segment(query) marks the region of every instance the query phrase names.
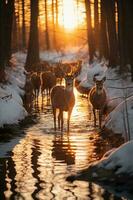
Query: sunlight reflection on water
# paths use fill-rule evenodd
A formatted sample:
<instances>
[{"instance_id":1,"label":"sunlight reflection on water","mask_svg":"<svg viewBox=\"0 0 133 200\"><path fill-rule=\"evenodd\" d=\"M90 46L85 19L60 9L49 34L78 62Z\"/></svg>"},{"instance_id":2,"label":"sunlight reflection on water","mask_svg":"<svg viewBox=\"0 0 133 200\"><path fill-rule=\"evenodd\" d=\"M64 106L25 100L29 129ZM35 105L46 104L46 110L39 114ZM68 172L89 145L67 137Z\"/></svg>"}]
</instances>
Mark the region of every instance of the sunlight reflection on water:
<instances>
[{"instance_id":1,"label":"sunlight reflection on water","mask_svg":"<svg viewBox=\"0 0 133 200\"><path fill-rule=\"evenodd\" d=\"M99 140L99 135L94 132L92 126L87 127L88 123L88 107L87 100L80 97L76 95L77 98L75 107L73 113L72 113L70 133L68 135L64 130L64 133L56 132L55 134L53 127L53 118L50 103L45 99L42 106L42 100L40 96L39 100L39 104L34 104L32 109L32 113L37 114L37 120L38 122L25 130L26 134L13 149L11 158L6 161L6 189L4 192L6 198L9 199L12 197L12 199L23 199L28 200L32 199L47 200L54 199L58 200L73 199L85 200L90 199L104 199L103 196L105 192L101 187L96 184L78 181L71 183L66 182L66 177L71 174L88 166L88 165L101 157L100 150L99 152L99 156L96 152L96 141ZM66 127L66 121L65 124ZM111 194L110 197L111 200Z\"/></svg>"}]
</instances>

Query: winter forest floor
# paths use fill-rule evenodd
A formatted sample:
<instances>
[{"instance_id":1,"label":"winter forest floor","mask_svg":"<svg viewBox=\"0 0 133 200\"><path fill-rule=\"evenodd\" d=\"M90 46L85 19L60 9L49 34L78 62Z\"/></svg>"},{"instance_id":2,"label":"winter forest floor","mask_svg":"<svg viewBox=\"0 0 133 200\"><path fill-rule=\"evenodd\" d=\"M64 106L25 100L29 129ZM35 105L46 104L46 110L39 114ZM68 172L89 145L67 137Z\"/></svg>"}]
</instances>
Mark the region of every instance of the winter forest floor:
<instances>
[{"instance_id":1,"label":"winter forest floor","mask_svg":"<svg viewBox=\"0 0 133 200\"><path fill-rule=\"evenodd\" d=\"M57 134L55 138L54 137L52 112L50 105L45 102L41 106L33 101L33 105L31 105L31 113L28 113L23 104L22 96L24 95L25 75L25 69L23 68L26 54L21 53L17 53L14 58L13 62L15 67L6 70L9 82L5 85L0 86L0 139L0 145L1 153L0 157L1 163L6 162L7 152L13 152L14 156L10 156L17 165L23 164L15 159L17 145L21 152L25 145L22 144L29 140L28 145L32 144L28 147L33 150L38 154L37 159L39 163L39 168L43 167L41 160L43 156L48 156L51 151L53 152L53 158L49 157L49 162L53 162L55 163L50 165L61 170L59 163L62 162L62 155L64 160L63 168L67 166L67 176L80 171L79 175L74 176L74 179L79 179L84 181L87 180L97 182L104 188L107 187L106 183L108 179L113 180L107 185L112 185L115 189L117 183L121 186L116 190L121 190L118 196L122 196L132 199L132 193L130 197L130 193L132 189L132 183L133 166L132 157L133 147L132 143L133 133L132 115L133 117L132 100L133 85L130 79L129 73L125 80L113 69L108 69L105 62L100 63L96 61L91 65L89 67L87 60L84 60L81 72L77 79L80 80L80 88L90 88L93 84L93 75L97 73L101 74L106 74L106 79L105 86L107 91L110 110L113 110L107 116L104 122L104 129L101 131L93 128L93 117L90 122L87 117L88 113L88 99L82 98L78 92L76 92L77 100L75 110L72 119L72 134L71 132L68 139L64 132L64 139ZM39 175L34 161L30 170L37 172L37 176L33 176L39 185L44 181ZM56 58L58 60L58 54L45 54L47 53L41 55L42 59L52 60ZM77 59L74 53L70 52L63 56L64 61L68 61ZM37 132L42 140L49 142L45 147L36 136ZM76 190L68 188L74 195L80 199L80 195ZM129 180L129 184L124 188L122 190L123 180ZM114 191L111 187L106 190L116 195L118 191ZM55 188L58 186L60 192L62 187L57 182L57 185L51 181ZM17 178L17 176L21 178L21 174L17 174L16 178L11 177L12 181ZM54 175L57 173L50 172L51 168L48 167L48 172ZM34 152L30 153L31 158L35 156ZM86 195L84 199L88 199L85 191L81 194ZM121 145L130 139L130 143L125 143L123 147ZM66 192L65 184L63 180L63 188ZM55 192L47 194L50 195L57 195ZM44 192L44 188L42 185L40 191ZM60 158L59 156L59 151L63 151ZM32 192L39 188L37 185L35 190L32 187ZM127 188L129 187L128 195L126 196ZM17 138L19 138L19 142L15 142ZM51 163L45 163L46 167ZM120 182L116 181L120 176ZM67 196L71 196L68 191ZM30 182L34 181L31 177ZM6 147L4 151L2 146ZM35 192L37 196L40 193ZM126 98L126 102L122 100ZM29 153L26 151L27 157ZM69 154L69 150L73 154ZM83 162L85 166L81 166ZM18 172L16 167L16 169L16 175ZM44 170L40 169L40 173ZM1 169L0 173L4 173ZM17 180L16 187L19 182ZM22 171L26 169L25 166ZM57 176L54 178L61 178ZM82 145L83 141L84 147ZM120 146L117 150L116 148ZM16 190L20 192L19 189ZM1 194L5 191L3 190ZM23 195L25 194L21 191Z\"/></svg>"}]
</instances>

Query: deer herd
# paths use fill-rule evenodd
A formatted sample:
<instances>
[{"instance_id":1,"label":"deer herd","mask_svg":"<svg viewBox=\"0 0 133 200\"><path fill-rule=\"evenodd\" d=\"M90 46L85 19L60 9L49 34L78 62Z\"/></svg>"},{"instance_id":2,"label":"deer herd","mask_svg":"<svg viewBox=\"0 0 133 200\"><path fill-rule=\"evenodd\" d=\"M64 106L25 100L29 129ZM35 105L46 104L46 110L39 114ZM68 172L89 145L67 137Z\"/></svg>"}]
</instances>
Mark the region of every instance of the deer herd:
<instances>
[{"instance_id":1,"label":"deer herd","mask_svg":"<svg viewBox=\"0 0 133 200\"><path fill-rule=\"evenodd\" d=\"M75 97L73 89L74 87L74 80L80 73L82 65L82 61L80 60L76 62L67 63L63 63L61 62L55 63L50 66L48 62L46 61L42 62L37 69L36 72L28 72L27 74L25 88L25 97L28 101L32 101L33 97L34 97L37 102L38 98L41 91L42 99L43 99L45 94L50 100L51 104L53 113L54 123L54 129L56 132L57 128L56 122L58 122L58 128L62 133L64 128L64 124L63 113L67 111L67 130L69 133L70 125L70 119L73 108L75 104ZM96 111L98 111L98 118L99 123L98 125L101 130L101 128L102 116L106 107L107 107L107 97L106 92L104 86L104 82L106 79L106 77L99 79L96 73L93 78L93 80L95 84L90 90L88 94L88 99L93 111L94 119L94 126L96 126L96 121L97 116L96 115ZM62 83L62 82L64 78L65 86ZM58 112L58 117L57 114L57 110Z\"/></svg>"}]
</instances>

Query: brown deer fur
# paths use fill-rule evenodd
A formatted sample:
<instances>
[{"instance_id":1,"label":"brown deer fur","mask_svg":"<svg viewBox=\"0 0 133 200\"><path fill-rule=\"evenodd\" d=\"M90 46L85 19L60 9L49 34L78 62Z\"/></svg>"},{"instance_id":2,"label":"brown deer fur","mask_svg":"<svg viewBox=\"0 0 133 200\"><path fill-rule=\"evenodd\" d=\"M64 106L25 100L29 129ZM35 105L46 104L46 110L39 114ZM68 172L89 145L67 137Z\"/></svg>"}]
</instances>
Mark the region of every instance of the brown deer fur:
<instances>
[{"instance_id":1,"label":"brown deer fur","mask_svg":"<svg viewBox=\"0 0 133 200\"><path fill-rule=\"evenodd\" d=\"M53 87L56 85L56 78L54 74L55 73L53 73L50 71L45 71L47 72L43 72L41 76L41 87L42 97L44 92L46 89L47 96L50 95L50 91L52 88Z\"/></svg>"},{"instance_id":2,"label":"brown deer fur","mask_svg":"<svg viewBox=\"0 0 133 200\"><path fill-rule=\"evenodd\" d=\"M107 103L107 97L106 92L103 86L104 80L105 82L105 77L101 80L97 80L95 76L94 75L94 79L93 79L95 83L95 86L90 90L89 97L90 103L92 104L94 117L94 126L96 126L96 110L100 111L99 112L99 128L101 128L102 115L105 107Z\"/></svg>"},{"instance_id":3,"label":"brown deer fur","mask_svg":"<svg viewBox=\"0 0 133 200\"><path fill-rule=\"evenodd\" d=\"M33 88L33 93L36 99L37 97L38 99L41 84L40 73L36 72L34 72L31 76L31 81Z\"/></svg>"},{"instance_id":4,"label":"brown deer fur","mask_svg":"<svg viewBox=\"0 0 133 200\"><path fill-rule=\"evenodd\" d=\"M59 130L61 127L61 131L63 131L63 113L64 111L68 112L67 123L67 130L69 133L69 128L71 113L73 109L75 102L75 97L73 91L73 82L74 76L70 75L72 76L66 76L65 79L65 87L63 86L56 86L52 89L51 94L51 100L53 112L54 118L54 128L56 132L56 112L57 108L59 110L58 119L58 126Z\"/></svg>"}]
</instances>

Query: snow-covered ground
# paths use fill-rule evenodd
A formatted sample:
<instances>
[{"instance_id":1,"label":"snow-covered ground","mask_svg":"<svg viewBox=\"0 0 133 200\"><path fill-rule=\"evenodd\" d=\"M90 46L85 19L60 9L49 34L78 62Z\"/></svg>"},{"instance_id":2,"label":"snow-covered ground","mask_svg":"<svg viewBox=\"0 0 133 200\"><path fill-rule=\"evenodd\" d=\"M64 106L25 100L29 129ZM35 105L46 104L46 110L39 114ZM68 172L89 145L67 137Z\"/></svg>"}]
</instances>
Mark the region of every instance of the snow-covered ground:
<instances>
[{"instance_id":1,"label":"snow-covered ground","mask_svg":"<svg viewBox=\"0 0 133 200\"><path fill-rule=\"evenodd\" d=\"M83 61L81 73L77 78L77 79L82 87L86 87L90 88L94 85L93 78L94 74L99 74L99 76L106 75L105 87L107 92L108 98L108 104L111 108L112 112L110 112L105 121L104 126L112 130L113 132L122 134L126 140L133 140L133 123L132 125L133 117L133 96L132 98L133 90L133 84L130 79L130 74L127 74L126 79L123 79L117 72L118 68L113 69L107 68L107 64L105 61L99 62L96 59L90 66L86 58ZM6 85L0 85L0 128L5 124L10 124L17 123L28 114L23 106L22 97L24 95L25 73L24 66L26 55L25 53L16 53L12 59L13 64L15 65L10 68L7 68L6 71L8 82ZM71 51L67 52L64 51L63 53L59 52L44 52L40 54L41 60L48 60L51 62L56 62L61 60L65 62L66 61L73 61L77 59L85 58L87 52L83 51L79 51L76 49L71 49ZM121 161L122 169L128 170L133 172L133 165L132 161L127 169L127 159L132 160L133 144L132 142L126 144L126 151L124 151L125 146L120 147L119 151L115 150L113 154L111 154L111 160L112 164L109 166L113 168L116 162L116 155L119 162ZM124 152L125 152L124 157L120 152ZM110 155L108 158L106 157L110 162ZM121 159L125 159L126 158L125 162Z\"/></svg>"},{"instance_id":2,"label":"snow-covered ground","mask_svg":"<svg viewBox=\"0 0 133 200\"><path fill-rule=\"evenodd\" d=\"M6 75L7 83L5 84L1 84L0 87L0 127L3 127L3 125L10 124L16 124L27 116L27 112L23 106L22 96L24 95L24 90L23 90L25 83L25 71L23 65L23 59L19 62L14 58L16 57L12 57L11 61L12 63L12 67L7 68L6 71Z\"/></svg>"},{"instance_id":3,"label":"snow-covered ground","mask_svg":"<svg viewBox=\"0 0 133 200\"><path fill-rule=\"evenodd\" d=\"M78 81L80 81L80 85L83 87L87 88L91 88L94 84L93 79L94 74L99 74L99 76L106 76L106 80L104 84L104 86L107 92L108 102L108 107L110 108L111 112L110 112L105 120L104 125L107 128L111 130L115 133L120 133L125 139L125 141L130 141L121 146L117 149L113 149L111 152L107 152L103 159L96 164L95 165L96 168L102 167L102 169L107 170L114 170L114 174L117 173L121 174L122 173L133 175L133 164L132 160L133 146L133 122L132 124L133 118L133 84L131 81L131 75L132 74L128 73L123 76L119 75L118 70L119 70L119 66L116 68L107 68L106 63L107 62L102 62L100 63L96 61L94 63L90 65L87 63L84 64L82 68L81 73L77 78ZM115 170L113 169L118 169L119 170ZM106 178L108 179L108 175ZM89 173L89 168L88 171Z\"/></svg>"},{"instance_id":4,"label":"snow-covered ground","mask_svg":"<svg viewBox=\"0 0 133 200\"><path fill-rule=\"evenodd\" d=\"M106 119L104 123L104 126L110 129L112 129L113 132L117 133L121 133L127 140L129 139L133 139L133 127L132 123L133 109L132 101L133 97L133 83L131 82L131 78L130 73L127 74L125 78L124 78L118 74L119 67L115 68L107 68L107 66L106 62L102 61L102 62L95 61L94 63L90 65L87 63L83 63L81 72L77 79L80 83L79 85L85 88L90 88L90 90L92 86L94 86L93 78L95 74L99 74L98 75L97 77L102 78L100 77L106 76L106 80L104 84L105 89L106 89L108 101L108 107L111 112L109 114Z\"/></svg>"},{"instance_id":5,"label":"snow-covered ground","mask_svg":"<svg viewBox=\"0 0 133 200\"><path fill-rule=\"evenodd\" d=\"M19 121L25 118L28 114L23 105L23 103L22 98L25 92L24 91L25 81L26 79L24 66L26 58L26 53L22 52L18 52L13 55L11 59L11 67L6 68L6 75L7 83L5 84L0 84L0 127L3 127L3 125L10 124L14 124L19 123ZM68 52L67 49L62 53L63 52L42 52L40 53L40 57L42 60L46 60L52 63L53 62L64 61L62 62L68 61L72 61L79 59L79 53L82 58L85 53L84 49L79 51L79 48L71 48L71 51Z\"/></svg>"},{"instance_id":6,"label":"snow-covered ground","mask_svg":"<svg viewBox=\"0 0 133 200\"><path fill-rule=\"evenodd\" d=\"M133 141L130 141L122 145L114 151L112 152L106 153L102 159L97 165L98 168L103 168L107 170L113 170L116 175L123 174L121 173L129 174L133 175L133 161L132 157L133 147Z\"/></svg>"}]
</instances>

